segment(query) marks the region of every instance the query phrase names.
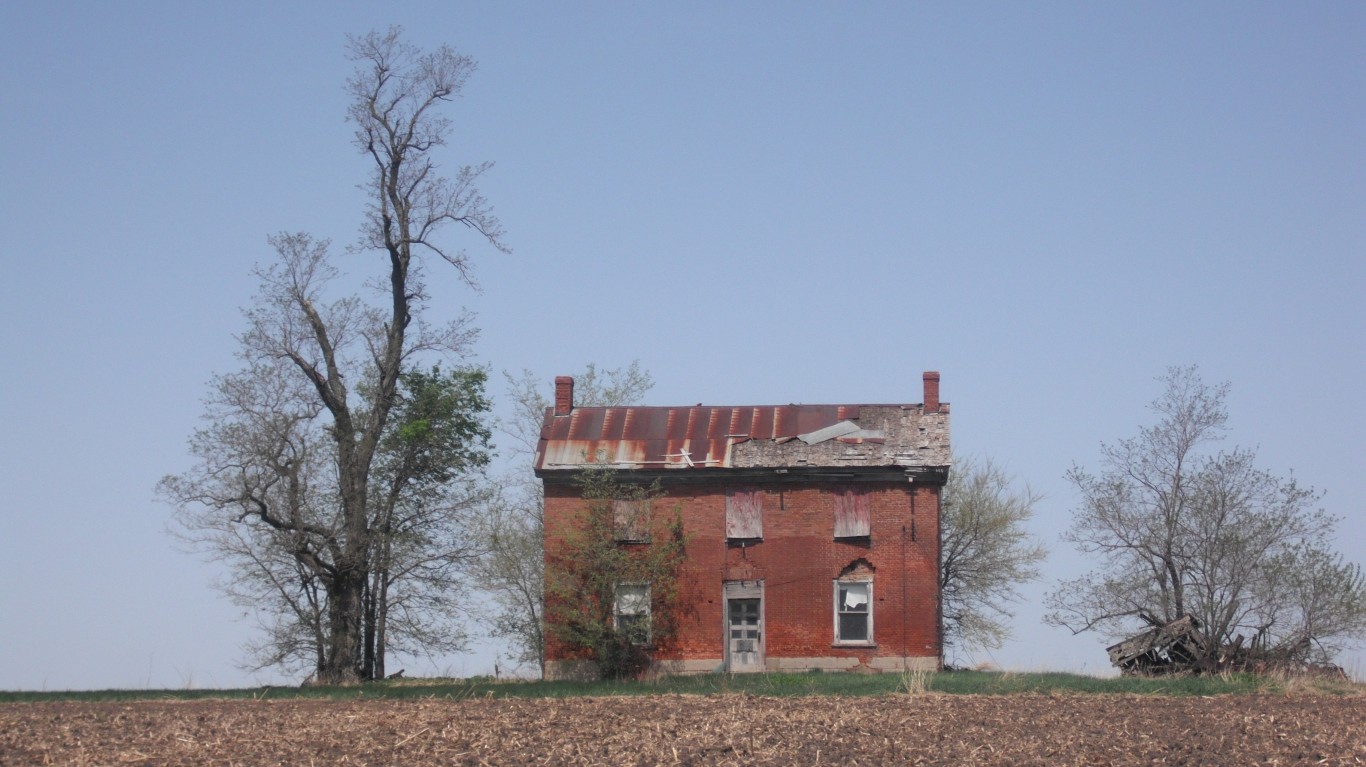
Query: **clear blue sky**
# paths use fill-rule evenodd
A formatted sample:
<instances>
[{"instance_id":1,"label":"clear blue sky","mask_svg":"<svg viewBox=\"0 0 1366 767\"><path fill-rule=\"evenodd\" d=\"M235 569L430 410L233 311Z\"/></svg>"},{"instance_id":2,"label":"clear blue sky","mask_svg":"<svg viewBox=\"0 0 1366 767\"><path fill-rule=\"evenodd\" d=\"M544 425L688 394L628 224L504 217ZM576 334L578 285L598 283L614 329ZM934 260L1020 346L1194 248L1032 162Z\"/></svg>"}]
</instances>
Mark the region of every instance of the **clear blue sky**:
<instances>
[{"instance_id":1,"label":"clear blue sky","mask_svg":"<svg viewBox=\"0 0 1366 767\"><path fill-rule=\"evenodd\" d=\"M469 239L483 291L476 295L434 269L435 315L476 310L483 330L476 360L496 370L531 369L545 376L639 360L657 379L650 404L920 401L920 372L941 370L959 452L992 457L1047 495L1033 528L1053 549L1045 580L1018 611L1017 640L993 657L1008 668L1106 671L1102 640L1040 626L1039 595L1087 566L1056 539L1076 501L1062 474L1074 463L1095 467L1099 444L1134 433L1167 365L1198 363L1208 381L1231 380L1232 442L1260 447L1262 465L1326 490L1325 506L1343 516L1341 549L1360 563L1366 550L1366 3L471 3L14 3L0 4L0 360L0 563L0 689L219 686L276 680L234 667L251 626L210 587L216 567L175 549L152 489L162 474L184 470L209 376L230 370L254 263L268 259L267 234L302 229L347 245L357 234L365 166L344 123L345 35L398 24L422 47L448 43L481 64L458 104L447 166L495 160L483 188L505 222L515 254L503 257ZM477 674L490 666L488 651L439 661L435 670ZM353 256L345 268L365 276L376 261Z\"/></svg>"}]
</instances>

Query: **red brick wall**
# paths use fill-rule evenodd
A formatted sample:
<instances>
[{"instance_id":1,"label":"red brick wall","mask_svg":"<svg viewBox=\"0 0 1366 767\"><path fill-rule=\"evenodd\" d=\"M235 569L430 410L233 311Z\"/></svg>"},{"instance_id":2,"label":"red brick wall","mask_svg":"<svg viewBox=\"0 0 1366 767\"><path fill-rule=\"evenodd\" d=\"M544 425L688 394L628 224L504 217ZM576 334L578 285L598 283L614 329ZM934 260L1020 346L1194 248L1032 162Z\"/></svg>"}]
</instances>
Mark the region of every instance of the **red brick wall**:
<instances>
[{"instance_id":1,"label":"red brick wall","mask_svg":"<svg viewBox=\"0 0 1366 767\"><path fill-rule=\"evenodd\" d=\"M690 485L667 488L667 497L656 502L655 509L670 510L678 503L689 540L681 584L687 606L680 617L680 632L673 646L661 649L661 659L715 659L724 656L722 583L728 580L764 580L765 649L767 658L824 658L938 657L937 581L939 487L903 482L856 485L871 493L872 532L869 540L834 540L834 495L829 484L748 485L763 492L763 540L742 546L728 545L725 536L725 485ZM834 646L833 582L845 568L861 558L873 567L873 622L875 647ZM573 518L583 502L574 495L574 487L547 487L545 512L547 552L552 552L563 542L562 525ZM571 657L552 642L546 653L550 661Z\"/></svg>"}]
</instances>

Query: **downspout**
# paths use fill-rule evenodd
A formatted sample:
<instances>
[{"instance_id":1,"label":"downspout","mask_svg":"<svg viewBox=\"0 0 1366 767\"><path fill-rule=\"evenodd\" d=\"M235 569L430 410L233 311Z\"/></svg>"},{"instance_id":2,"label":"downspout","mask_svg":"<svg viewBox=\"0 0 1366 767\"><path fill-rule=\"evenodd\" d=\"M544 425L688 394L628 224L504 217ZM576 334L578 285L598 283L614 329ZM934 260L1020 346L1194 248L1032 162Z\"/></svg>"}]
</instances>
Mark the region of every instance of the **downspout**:
<instances>
[{"instance_id":1,"label":"downspout","mask_svg":"<svg viewBox=\"0 0 1366 767\"><path fill-rule=\"evenodd\" d=\"M943 536L942 513L942 499L943 485L939 485L936 491L937 548L936 565L936 605L939 671L944 669L944 621L942 599L942 548Z\"/></svg>"},{"instance_id":2,"label":"downspout","mask_svg":"<svg viewBox=\"0 0 1366 767\"><path fill-rule=\"evenodd\" d=\"M731 673L731 660L729 650L730 646L729 639L729 622L727 594L726 590L728 581L729 545L723 529L722 542L722 557L723 567L721 611L722 622L721 629L723 664L724 673Z\"/></svg>"},{"instance_id":3,"label":"downspout","mask_svg":"<svg viewBox=\"0 0 1366 767\"><path fill-rule=\"evenodd\" d=\"M909 573L907 567L907 551L906 528L903 524L902 529L901 553L902 609L902 646L903 670L909 670L909 650L908 627L910 608L908 597L908 589ZM916 484L913 477L909 479L911 484L910 501L911 542L916 541Z\"/></svg>"},{"instance_id":4,"label":"downspout","mask_svg":"<svg viewBox=\"0 0 1366 767\"><path fill-rule=\"evenodd\" d=\"M900 570L901 588L901 628L903 672L909 671L908 640L908 615L909 611L908 596L908 576L906 564L907 554L906 528L904 524L901 529L901 566ZM912 519L914 516L914 494L912 490Z\"/></svg>"}]
</instances>

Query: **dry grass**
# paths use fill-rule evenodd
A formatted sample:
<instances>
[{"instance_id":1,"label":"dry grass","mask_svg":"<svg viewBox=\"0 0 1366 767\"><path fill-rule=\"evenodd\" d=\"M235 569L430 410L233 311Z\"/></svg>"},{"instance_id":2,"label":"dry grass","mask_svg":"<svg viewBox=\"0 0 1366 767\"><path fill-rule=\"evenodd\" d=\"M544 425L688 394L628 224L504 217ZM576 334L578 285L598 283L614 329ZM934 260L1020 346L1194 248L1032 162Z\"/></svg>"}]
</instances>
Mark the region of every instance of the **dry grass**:
<instances>
[{"instance_id":1,"label":"dry grass","mask_svg":"<svg viewBox=\"0 0 1366 767\"><path fill-rule=\"evenodd\" d=\"M1292 694L1189 697L1055 694L1051 695L953 696L928 693L869 697L760 697L747 694L554 699L193 701L113 703L49 702L0 705L0 765L214 764L219 765L524 765L753 765L836 764L846 765L1291 764L1345 765L1366 763L1362 697Z\"/></svg>"},{"instance_id":2,"label":"dry grass","mask_svg":"<svg viewBox=\"0 0 1366 767\"><path fill-rule=\"evenodd\" d=\"M900 681L899 690L904 693L910 695L918 695L927 692L929 688L929 676L928 672L919 669L913 670L907 670L902 672Z\"/></svg>"}]
</instances>

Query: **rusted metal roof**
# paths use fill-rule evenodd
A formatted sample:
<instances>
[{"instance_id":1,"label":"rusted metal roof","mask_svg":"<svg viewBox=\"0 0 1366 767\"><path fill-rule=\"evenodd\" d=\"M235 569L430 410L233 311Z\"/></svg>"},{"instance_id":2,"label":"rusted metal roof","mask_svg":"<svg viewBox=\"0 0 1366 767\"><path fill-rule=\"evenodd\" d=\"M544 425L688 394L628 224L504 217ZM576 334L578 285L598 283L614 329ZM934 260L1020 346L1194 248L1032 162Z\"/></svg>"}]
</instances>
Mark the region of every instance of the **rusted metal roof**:
<instances>
[{"instance_id":1,"label":"rusted metal roof","mask_svg":"<svg viewBox=\"0 0 1366 767\"><path fill-rule=\"evenodd\" d=\"M603 407L574 407L568 414L556 416L552 407L546 410L535 462L537 472L573 469L592 463L639 469L704 469L762 465L787 465L787 458L775 463L770 452L763 457L737 458L736 446L754 442L778 447L781 452L793 454L790 465L801 465L812 459L819 463L834 450L844 451L842 465L849 465L849 453L863 449L868 465L905 465L930 463L914 452L929 446L923 421L934 420L939 426L932 430L935 461L940 454L947 455L947 411L925 415L921 405L787 405L783 406ZM867 449L886 444L887 448L874 456Z\"/></svg>"},{"instance_id":2,"label":"rusted metal roof","mask_svg":"<svg viewBox=\"0 0 1366 767\"><path fill-rule=\"evenodd\" d=\"M792 405L755 407L586 407L573 409L569 415L557 417L547 409L536 469L550 469L602 462L640 468L693 468L729 466L730 447L740 440L792 438L858 417L858 406L822 405L809 406Z\"/></svg>"}]
</instances>

